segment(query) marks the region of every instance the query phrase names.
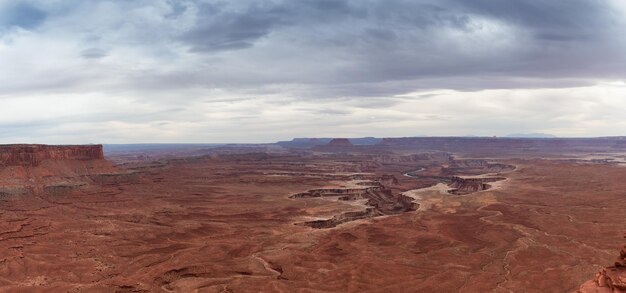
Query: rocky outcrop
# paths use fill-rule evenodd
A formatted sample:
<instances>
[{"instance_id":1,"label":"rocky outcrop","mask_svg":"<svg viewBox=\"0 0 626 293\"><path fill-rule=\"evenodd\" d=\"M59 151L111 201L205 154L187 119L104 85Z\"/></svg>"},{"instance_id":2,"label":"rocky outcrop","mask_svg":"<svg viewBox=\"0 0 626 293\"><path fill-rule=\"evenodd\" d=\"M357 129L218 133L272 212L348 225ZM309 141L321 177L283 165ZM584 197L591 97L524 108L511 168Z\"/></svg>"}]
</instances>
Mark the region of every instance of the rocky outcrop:
<instances>
[{"instance_id":1,"label":"rocky outcrop","mask_svg":"<svg viewBox=\"0 0 626 293\"><path fill-rule=\"evenodd\" d=\"M622 293L626 292L626 244L620 252L620 254L614 265L603 269L597 273L594 279L586 282L579 289L576 293Z\"/></svg>"},{"instance_id":2,"label":"rocky outcrop","mask_svg":"<svg viewBox=\"0 0 626 293\"><path fill-rule=\"evenodd\" d=\"M103 150L102 145L64 145L60 146L44 145L0 145L0 166L36 166L47 160L103 160Z\"/></svg>"},{"instance_id":3,"label":"rocky outcrop","mask_svg":"<svg viewBox=\"0 0 626 293\"><path fill-rule=\"evenodd\" d=\"M463 195L490 189L492 186L486 183L503 180L506 178L464 178L456 176L453 176L449 185L452 189L447 192L457 195Z\"/></svg>"}]
</instances>

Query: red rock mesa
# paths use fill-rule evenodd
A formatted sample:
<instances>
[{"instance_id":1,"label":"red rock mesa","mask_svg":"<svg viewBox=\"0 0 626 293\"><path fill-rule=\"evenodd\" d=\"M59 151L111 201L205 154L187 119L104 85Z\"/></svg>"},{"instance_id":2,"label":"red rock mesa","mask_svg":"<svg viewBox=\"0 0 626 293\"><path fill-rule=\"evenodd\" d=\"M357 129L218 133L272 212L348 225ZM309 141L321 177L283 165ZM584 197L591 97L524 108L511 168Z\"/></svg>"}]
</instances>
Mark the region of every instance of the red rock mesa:
<instances>
[{"instance_id":1,"label":"red rock mesa","mask_svg":"<svg viewBox=\"0 0 626 293\"><path fill-rule=\"evenodd\" d=\"M21 144L19 145L0 145L0 197L33 194L49 194L56 195L70 193L92 184L98 185L123 183L135 180L137 175L131 172L121 172L109 162L104 159L102 145L63 145L59 146L47 145L31 145Z\"/></svg>"},{"instance_id":2,"label":"red rock mesa","mask_svg":"<svg viewBox=\"0 0 626 293\"><path fill-rule=\"evenodd\" d=\"M354 145L346 138L333 138L327 145L327 146L334 147L350 147Z\"/></svg>"}]
</instances>

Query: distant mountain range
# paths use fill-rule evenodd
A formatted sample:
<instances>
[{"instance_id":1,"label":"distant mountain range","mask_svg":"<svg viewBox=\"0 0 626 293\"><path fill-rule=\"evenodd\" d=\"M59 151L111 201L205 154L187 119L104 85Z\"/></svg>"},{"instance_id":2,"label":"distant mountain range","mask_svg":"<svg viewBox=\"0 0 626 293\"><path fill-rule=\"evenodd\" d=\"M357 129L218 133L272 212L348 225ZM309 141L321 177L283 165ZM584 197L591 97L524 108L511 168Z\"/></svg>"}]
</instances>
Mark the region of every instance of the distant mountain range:
<instances>
[{"instance_id":1,"label":"distant mountain range","mask_svg":"<svg viewBox=\"0 0 626 293\"><path fill-rule=\"evenodd\" d=\"M277 142L278 145L290 147L309 147L319 145L324 145L329 143L334 138L295 138L290 141L281 141ZM348 138L349 142L355 145L373 145L377 144L382 141L382 138L368 137L363 137L361 138Z\"/></svg>"},{"instance_id":2,"label":"distant mountain range","mask_svg":"<svg viewBox=\"0 0 626 293\"><path fill-rule=\"evenodd\" d=\"M556 136L551 134L541 133L518 133L516 134L512 134L506 135L506 137L515 138L556 138Z\"/></svg>"},{"instance_id":3,"label":"distant mountain range","mask_svg":"<svg viewBox=\"0 0 626 293\"><path fill-rule=\"evenodd\" d=\"M328 144L333 138L325 137L320 138L295 138L289 141L280 141L276 144L286 147L309 147ZM518 133L516 134L510 134L502 137L507 138L557 138L556 136L544 133ZM381 142L383 138L371 137L364 137L360 138L347 138L354 145L374 145ZM467 135L458 137L463 138L473 138L478 139L489 138L485 136ZM412 138L429 138L430 136L416 135ZM430 137L431 138L443 138L441 137ZM454 138L453 136L448 138Z\"/></svg>"}]
</instances>

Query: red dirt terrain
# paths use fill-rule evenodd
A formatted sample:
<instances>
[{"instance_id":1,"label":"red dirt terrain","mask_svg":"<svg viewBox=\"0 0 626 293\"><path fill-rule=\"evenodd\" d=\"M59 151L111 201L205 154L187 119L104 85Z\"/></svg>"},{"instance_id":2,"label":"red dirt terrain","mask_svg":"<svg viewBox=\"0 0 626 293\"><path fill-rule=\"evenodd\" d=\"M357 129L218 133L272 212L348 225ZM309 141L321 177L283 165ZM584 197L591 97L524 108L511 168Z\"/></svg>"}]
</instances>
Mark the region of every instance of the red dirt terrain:
<instances>
[{"instance_id":1,"label":"red dirt terrain","mask_svg":"<svg viewBox=\"0 0 626 293\"><path fill-rule=\"evenodd\" d=\"M0 174L0 291L7 292L574 292L601 270L602 279L618 280L620 275L604 267L614 263L615 252L619 250L626 221L626 168L616 164L588 160L580 153L574 159L546 154L526 156L493 153L492 158L459 152L446 153L435 149L411 151L404 141L400 147L388 146L395 141L386 141L387 146L338 146L326 150L266 147L222 148L198 156L143 160L120 157L44 156L27 164L3 164ZM61 145L52 153L72 153ZM8 157L29 157L14 150Z\"/></svg>"}]
</instances>

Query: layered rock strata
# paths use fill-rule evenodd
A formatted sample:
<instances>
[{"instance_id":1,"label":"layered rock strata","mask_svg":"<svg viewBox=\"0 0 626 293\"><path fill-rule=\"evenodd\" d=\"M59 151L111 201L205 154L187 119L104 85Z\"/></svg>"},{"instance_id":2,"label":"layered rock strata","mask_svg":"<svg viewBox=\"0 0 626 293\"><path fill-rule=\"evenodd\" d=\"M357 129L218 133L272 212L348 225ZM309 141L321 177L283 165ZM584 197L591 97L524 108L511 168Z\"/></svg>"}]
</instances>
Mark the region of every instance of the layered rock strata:
<instances>
[{"instance_id":1,"label":"layered rock strata","mask_svg":"<svg viewBox=\"0 0 626 293\"><path fill-rule=\"evenodd\" d=\"M453 176L449 185L452 189L447 192L457 195L463 195L486 190L491 188L491 185L487 182L494 182L507 179L502 177L476 178L464 178L456 176Z\"/></svg>"},{"instance_id":2,"label":"layered rock strata","mask_svg":"<svg viewBox=\"0 0 626 293\"><path fill-rule=\"evenodd\" d=\"M91 184L106 185L135 183L138 179L138 172L132 171L122 172L104 159L102 145L35 145L15 144L13 145L0 145L0 197L33 194L57 196L69 194L87 187Z\"/></svg>"},{"instance_id":3,"label":"layered rock strata","mask_svg":"<svg viewBox=\"0 0 626 293\"><path fill-rule=\"evenodd\" d=\"M43 145L0 145L0 166L37 166L46 160L103 160L103 149L102 145L65 145L61 146Z\"/></svg>"}]
</instances>

